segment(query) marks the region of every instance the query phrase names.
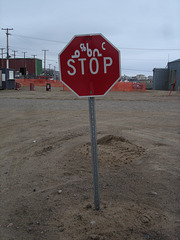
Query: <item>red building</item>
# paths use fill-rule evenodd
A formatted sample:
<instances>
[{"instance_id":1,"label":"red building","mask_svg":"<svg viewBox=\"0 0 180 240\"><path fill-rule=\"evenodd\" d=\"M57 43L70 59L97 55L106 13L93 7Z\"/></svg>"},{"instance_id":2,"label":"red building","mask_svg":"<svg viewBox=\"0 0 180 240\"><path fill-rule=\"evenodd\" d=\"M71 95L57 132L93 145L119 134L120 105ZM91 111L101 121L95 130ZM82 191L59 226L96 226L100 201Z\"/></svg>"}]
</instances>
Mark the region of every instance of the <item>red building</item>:
<instances>
[{"instance_id":1,"label":"red building","mask_svg":"<svg viewBox=\"0 0 180 240\"><path fill-rule=\"evenodd\" d=\"M14 69L15 69L16 74L17 72L24 76L24 75L27 76L34 77L39 75L42 74L42 61L41 59L33 58L19 58L13 59L15 58L10 58L9 61L9 68ZM0 67L5 68L6 68L7 64L7 60L5 59L0 59Z\"/></svg>"}]
</instances>

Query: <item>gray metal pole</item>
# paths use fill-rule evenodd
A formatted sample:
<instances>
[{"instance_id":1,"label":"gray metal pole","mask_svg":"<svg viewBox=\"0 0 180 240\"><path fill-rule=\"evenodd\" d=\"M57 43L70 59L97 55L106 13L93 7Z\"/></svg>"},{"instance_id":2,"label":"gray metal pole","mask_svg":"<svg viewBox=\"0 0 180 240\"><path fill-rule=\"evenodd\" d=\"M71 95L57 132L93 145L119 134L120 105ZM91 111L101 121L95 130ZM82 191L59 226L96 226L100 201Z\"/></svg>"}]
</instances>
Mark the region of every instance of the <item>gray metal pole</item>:
<instances>
[{"instance_id":1,"label":"gray metal pole","mask_svg":"<svg viewBox=\"0 0 180 240\"><path fill-rule=\"evenodd\" d=\"M7 36L7 68L9 68L9 49L8 40L9 32L8 31L9 29L7 27L7 34L6 32Z\"/></svg>"},{"instance_id":2,"label":"gray metal pole","mask_svg":"<svg viewBox=\"0 0 180 240\"><path fill-rule=\"evenodd\" d=\"M15 57L15 53L19 51L17 51L13 50L14 54L14 69L16 73L16 68L15 70L16 67L15 60L16 62Z\"/></svg>"},{"instance_id":3,"label":"gray metal pole","mask_svg":"<svg viewBox=\"0 0 180 240\"><path fill-rule=\"evenodd\" d=\"M49 50L45 49L47 50L41 50L44 51L44 76L46 76L46 52Z\"/></svg>"},{"instance_id":4,"label":"gray metal pole","mask_svg":"<svg viewBox=\"0 0 180 240\"><path fill-rule=\"evenodd\" d=\"M24 79L26 75L26 61L25 54L28 52L21 52L24 53Z\"/></svg>"},{"instance_id":5,"label":"gray metal pole","mask_svg":"<svg viewBox=\"0 0 180 240\"><path fill-rule=\"evenodd\" d=\"M89 114L90 124L91 140L91 144L92 162L93 177L94 187L94 205L96 210L98 210L100 209L100 205L99 188L98 163L97 146L96 126L96 122L95 107L95 98L93 97L89 97Z\"/></svg>"},{"instance_id":6,"label":"gray metal pole","mask_svg":"<svg viewBox=\"0 0 180 240\"><path fill-rule=\"evenodd\" d=\"M38 55L31 55L34 56L34 69L35 67L34 75L35 79L37 75L36 70L37 70L36 67L36 56Z\"/></svg>"},{"instance_id":7,"label":"gray metal pole","mask_svg":"<svg viewBox=\"0 0 180 240\"><path fill-rule=\"evenodd\" d=\"M9 68L9 50L8 37L10 35L9 30L13 30L13 28L9 29L11 28L5 28L7 29L2 28L2 30L6 30L7 40L7 61L6 68Z\"/></svg>"}]
</instances>

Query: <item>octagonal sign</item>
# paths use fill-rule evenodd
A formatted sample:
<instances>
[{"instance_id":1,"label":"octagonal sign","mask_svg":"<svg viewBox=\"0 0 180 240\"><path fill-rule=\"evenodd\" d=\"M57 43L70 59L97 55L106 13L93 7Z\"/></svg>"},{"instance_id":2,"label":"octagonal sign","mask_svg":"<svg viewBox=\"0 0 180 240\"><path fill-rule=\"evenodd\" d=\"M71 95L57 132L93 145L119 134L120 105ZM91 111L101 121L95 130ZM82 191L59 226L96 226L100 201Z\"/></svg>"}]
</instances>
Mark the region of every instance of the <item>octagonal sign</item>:
<instances>
[{"instance_id":1,"label":"octagonal sign","mask_svg":"<svg viewBox=\"0 0 180 240\"><path fill-rule=\"evenodd\" d=\"M112 45L103 35L99 34L94 34L92 35L79 35L74 37L67 45L62 51L59 55L60 77L61 81L72 91L78 96L83 97L101 96L105 95L120 78L120 54L119 50Z\"/></svg>"}]
</instances>

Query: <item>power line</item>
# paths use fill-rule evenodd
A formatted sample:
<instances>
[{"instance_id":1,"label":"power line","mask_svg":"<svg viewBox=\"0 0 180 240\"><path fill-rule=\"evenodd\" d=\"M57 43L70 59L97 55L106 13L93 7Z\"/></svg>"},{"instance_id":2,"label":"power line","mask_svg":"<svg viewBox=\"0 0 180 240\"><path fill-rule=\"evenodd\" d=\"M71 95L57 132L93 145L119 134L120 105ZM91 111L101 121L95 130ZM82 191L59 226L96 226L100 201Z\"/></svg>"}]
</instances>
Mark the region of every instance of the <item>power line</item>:
<instances>
[{"instance_id":1,"label":"power line","mask_svg":"<svg viewBox=\"0 0 180 240\"><path fill-rule=\"evenodd\" d=\"M51 61L56 61L57 63L57 58L56 60L48 59L46 60Z\"/></svg>"},{"instance_id":2,"label":"power line","mask_svg":"<svg viewBox=\"0 0 180 240\"><path fill-rule=\"evenodd\" d=\"M122 68L121 67L122 70L135 71L147 72L151 72L153 71L147 70L131 69L123 68Z\"/></svg>"},{"instance_id":3,"label":"power line","mask_svg":"<svg viewBox=\"0 0 180 240\"><path fill-rule=\"evenodd\" d=\"M164 58L160 59L156 59L154 58L155 59L145 58L147 59L143 58L128 58L122 57L121 59L124 61L163 61L168 59Z\"/></svg>"},{"instance_id":4,"label":"power line","mask_svg":"<svg viewBox=\"0 0 180 240\"><path fill-rule=\"evenodd\" d=\"M59 43L66 44L67 42L60 41L47 39L40 38L28 36L23 35L13 34L13 36L15 36L23 38L27 38L31 39L44 41L55 42Z\"/></svg>"},{"instance_id":5,"label":"power line","mask_svg":"<svg viewBox=\"0 0 180 240\"><path fill-rule=\"evenodd\" d=\"M143 51L180 51L180 49L176 49L162 48L127 48L119 47L119 49L126 50L135 50L140 51L138 50Z\"/></svg>"},{"instance_id":6,"label":"power line","mask_svg":"<svg viewBox=\"0 0 180 240\"><path fill-rule=\"evenodd\" d=\"M139 51L137 50L144 51L180 51L180 48L144 48L128 47L120 47L119 45L119 49L126 50L135 50ZM67 44L67 42L59 40L57 41L58 40L47 39L35 37L28 36L16 34L11 34L14 36L20 37L22 38L26 38L38 40L45 41L54 42L58 43Z\"/></svg>"}]
</instances>

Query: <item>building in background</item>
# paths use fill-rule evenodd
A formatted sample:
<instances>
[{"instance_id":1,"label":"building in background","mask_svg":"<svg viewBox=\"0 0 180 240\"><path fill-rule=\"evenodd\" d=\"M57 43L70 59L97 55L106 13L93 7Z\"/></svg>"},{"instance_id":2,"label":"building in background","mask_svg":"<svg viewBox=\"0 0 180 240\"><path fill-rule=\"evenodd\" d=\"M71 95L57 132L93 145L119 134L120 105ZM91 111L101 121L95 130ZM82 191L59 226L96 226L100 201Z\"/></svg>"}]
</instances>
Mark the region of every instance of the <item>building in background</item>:
<instances>
[{"instance_id":1,"label":"building in background","mask_svg":"<svg viewBox=\"0 0 180 240\"><path fill-rule=\"evenodd\" d=\"M10 58L9 61L9 68L14 69L15 69L15 75L18 77L23 76L27 78L35 78L40 75L42 74L42 61L41 59L33 58ZM6 59L4 59L0 58L0 67L2 68L6 68Z\"/></svg>"},{"instance_id":2,"label":"building in background","mask_svg":"<svg viewBox=\"0 0 180 240\"><path fill-rule=\"evenodd\" d=\"M169 84L168 80L169 76L169 72L168 68L154 68L153 71L153 89L156 90L169 90Z\"/></svg>"},{"instance_id":3,"label":"building in background","mask_svg":"<svg viewBox=\"0 0 180 240\"><path fill-rule=\"evenodd\" d=\"M147 90L151 90L152 89L153 81L153 76L150 76L146 77L146 76L142 74L139 74L135 76L127 76L125 75L121 77L121 82L130 82L141 83L145 83L146 87Z\"/></svg>"},{"instance_id":4,"label":"building in background","mask_svg":"<svg viewBox=\"0 0 180 240\"><path fill-rule=\"evenodd\" d=\"M178 59L174 61L168 63L167 68L154 68L153 71L153 89L156 90L171 90L172 86L174 91L178 91L180 88L180 59Z\"/></svg>"},{"instance_id":5,"label":"building in background","mask_svg":"<svg viewBox=\"0 0 180 240\"><path fill-rule=\"evenodd\" d=\"M177 91L180 89L180 59L177 60L173 61L168 63L169 75L169 83L170 89L174 83L174 90Z\"/></svg>"}]
</instances>

